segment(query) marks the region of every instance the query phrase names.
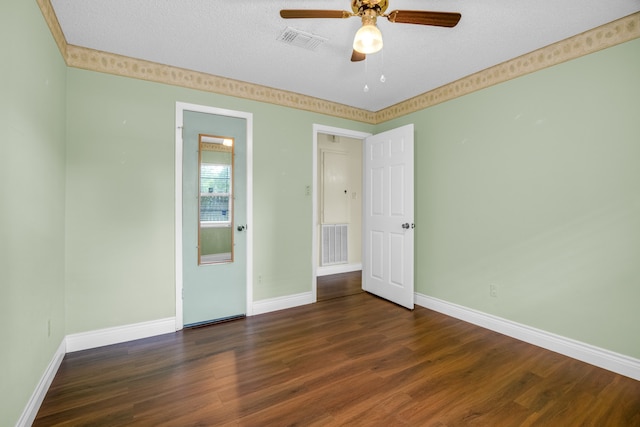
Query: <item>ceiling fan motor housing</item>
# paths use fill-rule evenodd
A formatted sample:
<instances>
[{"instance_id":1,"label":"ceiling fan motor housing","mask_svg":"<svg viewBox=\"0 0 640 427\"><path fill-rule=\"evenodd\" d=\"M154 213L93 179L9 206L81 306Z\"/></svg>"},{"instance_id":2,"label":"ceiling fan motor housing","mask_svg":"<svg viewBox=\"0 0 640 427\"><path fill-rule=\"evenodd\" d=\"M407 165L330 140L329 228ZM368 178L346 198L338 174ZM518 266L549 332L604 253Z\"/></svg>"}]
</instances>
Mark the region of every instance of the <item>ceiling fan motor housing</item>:
<instances>
[{"instance_id":1,"label":"ceiling fan motor housing","mask_svg":"<svg viewBox=\"0 0 640 427\"><path fill-rule=\"evenodd\" d=\"M388 0L352 0L351 4L354 14L359 16L363 16L367 10L373 10L376 16L381 16L385 12L388 7Z\"/></svg>"}]
</instances>

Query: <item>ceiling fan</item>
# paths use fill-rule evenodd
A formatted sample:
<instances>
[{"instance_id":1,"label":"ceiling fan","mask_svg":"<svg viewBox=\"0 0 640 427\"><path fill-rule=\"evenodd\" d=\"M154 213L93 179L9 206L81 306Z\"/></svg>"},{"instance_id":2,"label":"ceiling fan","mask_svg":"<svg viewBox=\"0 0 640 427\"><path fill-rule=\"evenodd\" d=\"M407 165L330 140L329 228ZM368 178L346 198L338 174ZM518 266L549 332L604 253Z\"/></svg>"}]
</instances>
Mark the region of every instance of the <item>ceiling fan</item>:
<instances>
[{"instance_id":1,"label":"ceiling fan","mask_svg":"<svg viewBox=\"0 0 640 427\"><path fill-rule=\"evenodd\" d=\"M362 26L355 35L351 61L360 61L365 59L367 54L378 52L383 47L382 36L376 25L377 17L383 17L394 23L403 23L447 27L455 27L461 18L461 13L449 12L403 10L395 10L387 14L388 0L351 0L352 12L341 10L284 9L280 11L280 16L285 19L324 18L347 18L356 16L361 18Z\"/></svg>"}]
</instances>

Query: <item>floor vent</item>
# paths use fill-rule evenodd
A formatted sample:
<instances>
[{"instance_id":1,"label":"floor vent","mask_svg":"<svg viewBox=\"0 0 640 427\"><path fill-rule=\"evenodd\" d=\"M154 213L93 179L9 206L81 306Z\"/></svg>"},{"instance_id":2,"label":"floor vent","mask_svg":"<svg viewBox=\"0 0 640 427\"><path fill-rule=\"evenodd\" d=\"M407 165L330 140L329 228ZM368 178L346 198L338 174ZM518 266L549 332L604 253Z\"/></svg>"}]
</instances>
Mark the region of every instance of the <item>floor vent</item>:
<instances>
[{"instance_id":1,"label":"floor vent","mask_svg":"<svg viewBox=\"0 0 640 427\"><path fill-rule=\"evenodd\" d=\"M322 257L321 264L324 266L338 264L346 264L348 261L348 247L347 243L348 229L348 224L322 224Z\"/></svg>"},{"instance_id":2,"label":"floor vent","mask_svg":"<svg viewBox=\"0 0 640 427\"><path fill-rule=\"evenodd\" d=\"M327 41L328 39L309 33L289 27L287 27L278 38L278 40L284 43L314 51L323 43Z\"/></svg>"}]
</instances>

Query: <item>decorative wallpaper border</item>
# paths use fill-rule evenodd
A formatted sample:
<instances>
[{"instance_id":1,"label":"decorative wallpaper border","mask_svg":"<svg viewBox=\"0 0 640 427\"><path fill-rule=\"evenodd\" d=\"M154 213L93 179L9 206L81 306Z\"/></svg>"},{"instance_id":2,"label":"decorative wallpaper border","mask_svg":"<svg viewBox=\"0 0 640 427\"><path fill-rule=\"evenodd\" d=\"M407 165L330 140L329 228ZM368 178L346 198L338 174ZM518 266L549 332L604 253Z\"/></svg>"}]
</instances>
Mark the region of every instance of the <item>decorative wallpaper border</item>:
<instances>
[{"instance_id":1,"label":"decorative wallpaper border","mask_svg":"<svg viewBox=\"0 0 640 427\"><path fill-rule=\"evenodd\" d=\"M640 37L640 12L620 19L537 50L473 74L441 87L417 96L377 112L376 119L377 123L388 121L467 94L549 67L635 39Z\"/></svg>"},{"instance_id":2,"label":"decorative wallpaper border","mask_svg":"<svg viewBox=\"0 0 640 427\"><path fill-rule=\"evenodd\" d=\"M59 49L66 62L67 53L66 51L67 43L50 1L51 0L36 0L48 26Z\"/></svg>"},{"instance_id":3,"label":"decorative wallpaper border","mask_svg":"<svg viewBox=\"0 0 640 427\"><path fill-rule=\"evenodd\" d=\"M83 69L166 84L262 102L373 124L382 123L479 90L564 62L620 44L640 37L640 12L628 16L497 65L376 112L369 111L300 94L213 75L142 60L67 44L57 18L49 0L36 0L65 61L68 66Z\"/></svg>"},{"instance_id":4,"label":"decorative wallpaper border","mask_svg":"<svg viewBox=\"0 0 640 427\"><path fill-rule=\"evenodd\" d=\"M215 143L203 142L201 141L199 145L201 151L207 151L220 152L231 153L233 150L231 146L224 145L220 143Z\"/></svg>"},{"instance_id":5,"label":"decorative wallpaper border","mask_svg":"<svg viewBox=\"0 0 640 427\"><path fill-rule=\"evenodd\" d=\"M193 89L289 107L370 123L375 123L375 113L357 108L291 92L213 75L119 55L71 45L67 45L67 55L65 59L68 66L83 69L183 87Z\"/></svg>"}]
</instances>

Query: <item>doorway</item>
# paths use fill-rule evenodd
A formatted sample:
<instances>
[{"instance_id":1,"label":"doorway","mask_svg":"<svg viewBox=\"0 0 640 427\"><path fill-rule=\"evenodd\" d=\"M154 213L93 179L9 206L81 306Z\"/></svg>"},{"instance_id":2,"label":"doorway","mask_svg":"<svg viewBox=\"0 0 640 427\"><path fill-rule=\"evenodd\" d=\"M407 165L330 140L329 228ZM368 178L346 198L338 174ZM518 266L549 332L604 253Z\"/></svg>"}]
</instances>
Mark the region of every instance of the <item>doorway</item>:
<instances>
[{"instance_id":1,"label":"doorway","mask_svg":"<svg viewBox=\"0 0 640 427\"><path fill-rule=\"evenodd\" d=\"M241 315L251 315L252 288L251 284L253 239L252 228L252 114L206 106L177 102L176 107L175 186L175 227L176 235L175 250L176 272L176 330L182 329L186 325L196 325ZM227 205L233 212L233 219L225 219L225 209L221 209L221 214L203 219L200 210L202 201L201 176L201 160L206 157L218 160L205 160L209 169L215 164L221 163L220 153L202 153L202 144L216 148L216 139L210 135L221 135L231 137L237 145L233 150L233 167L222 168L235 171L233 196L230 192L226 197L234 199ZM227 227L232 236L232 255L219 261L203 262L201 247L204 220L206 227ZM217 199L225 200L225 194L217 194L221 190L211 188Z\"/></svg>"},{"instance_id":2,"label":"doorway","mask_svg":"<svg viewBox=\"0 0 640 427\"><path fill-rule=\"evenodd\" d=\"M351 130L319 125L313 125L313 237L312 241L313 273L312 292L316 301L362 292L361 279L361 248L362 174L358 177L341 176L340 169L349 169L353 151L358 153L359 170L362 170L362 156L363 140L371 134ZM323 174L332 175L325 179L328 185L322 185ZM333 204L333 208L327 208L324 203ZM345 258L340 256L340 249L345 252ZM350 219L352 214L358 215L354 221ZM357 151L349 147L357 144ZM323 252L323 246L332 248ZM324 239L331 239L329 245Z\"/></svg>"},{"instance_id":3,"label":"doorway","mask_svg":"<svg viewBox=\"0 0 640 427\"><path fill-rule=\"evenodd\" d=\"M376 135L319 125L313 126L313 233L312 238L313 270L312 291L317 302L318 252L318 172L318 140L320 134L344 136L360 139L363 146L363 175L362 208L363 216L362 239L362 289L368 292L410 309L414 307L414 201L414 125L410 124L398 128L389 130Z\"/></svg>"}]
</instances>

